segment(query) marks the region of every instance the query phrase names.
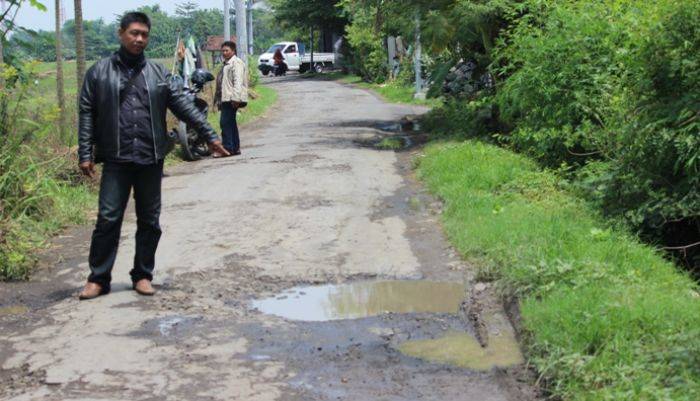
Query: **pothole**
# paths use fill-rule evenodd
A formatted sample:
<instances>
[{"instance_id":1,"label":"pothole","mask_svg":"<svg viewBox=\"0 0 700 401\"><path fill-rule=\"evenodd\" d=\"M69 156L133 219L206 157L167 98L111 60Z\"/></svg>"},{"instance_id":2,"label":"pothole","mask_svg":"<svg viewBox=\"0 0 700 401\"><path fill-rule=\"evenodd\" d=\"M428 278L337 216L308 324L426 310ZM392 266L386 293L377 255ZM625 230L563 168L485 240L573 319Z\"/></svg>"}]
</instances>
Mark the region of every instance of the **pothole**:
<instances>
[{"instance_id":1,"label":"pothole","mask_svg":"<svg viewBox=\"0 0 700 401\"><path fill-rule=\"evenodd\" d=\"M448 364L479 371L488 371L495 367L503 368L522 364L524 360L517 341L509 332L503 332L498 335L491 336L488 347L482 347L474 337L466 333L452 332L440 338L408 341L398 346L399 351L406 355L433 362Z\"/></svg>"},{"instance_id":2,"label":"pothole","mask_svg":"<svg viewBox=\"0 0 700 401\"><path fill-rule=\"evenodd\" d=\"M386 122L370 124L370 127L377 131L376 133L367 137L358 137L353 142L360 146L383 150L388 150L399 151L408 149L426 142L428 138L427 134L421 132L421 128L419 122L413 118L407 118L397 122Z\"/></svg>"},{"instance_id":3,"label":"pothole","mask_svg":"<svg viewBox=\"0 0 700 401\"><path fill-rule=\"evenodd\" d=\"M269 298L253 301L252 306L263 313L277 316L291 320L306 321L325 321L369 317L389 313L457 313L465 296L465 286L461 283L426 281L372 281L338 285L296 287Z\"/></svg>"}]
</instances>

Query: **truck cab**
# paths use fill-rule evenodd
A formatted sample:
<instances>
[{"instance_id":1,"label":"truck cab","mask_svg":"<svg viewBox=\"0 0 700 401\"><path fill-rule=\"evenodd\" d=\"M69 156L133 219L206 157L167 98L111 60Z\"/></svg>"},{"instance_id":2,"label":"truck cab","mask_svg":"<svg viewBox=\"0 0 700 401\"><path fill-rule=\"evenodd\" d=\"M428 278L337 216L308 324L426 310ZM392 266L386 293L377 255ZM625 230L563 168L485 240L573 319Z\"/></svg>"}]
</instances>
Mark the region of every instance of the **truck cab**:
<instances>
[{"instance_id":1,"label":"truck cab","mask_svg":"<svg viewBox=\"0 0 700 401\"><path fill-rule=\"evenodd\" d=\"M271 70L274 63L273 57L278 48L282 53L289 70L298 71L301 63L301 56L303 52L303 46L295 42L281 42L273 45L264 53L258 58L258 67L264 75L268 75Z\"/></svg>"},{"instance_id":2,"label":"truck cab","mask_svg":"<svg viewBox=\"0 0 700 401\"><path fill-rule=\"evenodd\" d=\"M331 68L335 65L336 55L333 53L321 53L315 52L313 56L305 52L304 44L295 42L280 42L271 46L266 52L259 56L258 63L258 68L264 76L268 76L274 69L274 55L277 50L281 50L284 59L290 71L298 71L302 74L312 68L316 72L321 72L326 69Z\"/></svg>"}]
</instances>

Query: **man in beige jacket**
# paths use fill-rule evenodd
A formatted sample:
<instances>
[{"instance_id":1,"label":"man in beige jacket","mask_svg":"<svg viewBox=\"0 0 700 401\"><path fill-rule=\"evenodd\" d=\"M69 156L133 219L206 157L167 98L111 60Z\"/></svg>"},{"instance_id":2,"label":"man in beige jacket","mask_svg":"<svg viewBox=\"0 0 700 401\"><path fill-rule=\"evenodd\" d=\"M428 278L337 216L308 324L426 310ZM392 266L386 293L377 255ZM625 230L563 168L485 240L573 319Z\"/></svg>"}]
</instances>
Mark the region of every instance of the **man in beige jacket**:
<instances>
[{"instance_id":1,"label":"man in beige jacket","mask_svg":"<svg viewBox=\"0 0 700 401\"><path fill-rule=\"evenodd\" d=\"M220 123L222 133L223 145L231 155L241 155L239 133L236 118L238 109L246 107L248 99L248 72L247 67L244 61L236 56L236 43L229 41L222 43L222 55L224 59L224 64L222 69L217 76L217 85L215 97L215 102L221 112ZM214 158L224 156L219 153L213 153Z\"/></svg>"}]
</instances>

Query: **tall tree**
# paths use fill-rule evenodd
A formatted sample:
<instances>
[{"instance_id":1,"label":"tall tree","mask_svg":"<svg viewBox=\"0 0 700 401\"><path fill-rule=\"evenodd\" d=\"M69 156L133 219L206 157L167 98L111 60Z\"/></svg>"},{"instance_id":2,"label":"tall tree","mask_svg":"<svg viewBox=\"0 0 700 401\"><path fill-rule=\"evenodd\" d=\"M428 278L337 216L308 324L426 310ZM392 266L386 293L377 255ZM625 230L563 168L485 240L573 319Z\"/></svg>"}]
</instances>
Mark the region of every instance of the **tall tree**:
<instances>
[{"instance_id":1,"label":"tall tree","mask_svg":"<svg viewBox=\"0 0 700 401\"><path fill-rule=\"evenodd\" d=\"M4 33L4 29L2 29L3 34L0 38L0 66L5 63L4 62L4 37L5 37ZM6 7L5 0L0 0L0 15L5 13L4 12Z\"/></svg>"},{"instance_id":2,"label":"tall tree","mask_svg":"<svg viewBox=\"0 0 700 401\"><path fill-rule=\"evenodd\" d=\"M280 21L290 25L300 25L306 28L335 29L342 29L347 22L342 9L339 5L342 0L272 0L269 2L274 11L276 18Z\"/></svg>"},{"instance_id":3,"label":"tall tree","mask_svg":"<svg viewBox=\"0 0 700 401\"><path fill-rule=\"evenodd\" d=\"M194 23L194 15L198 8L197 3L191 1L187 1L182 3L177 3L175 12L176 16L182 18L183 25L186 27L192 27Z\"/></svg>"},{"instance_id":4,"label":"tall tree","mask_svg":"<svg viewBox=\"0 0 700 401\"><path fill-rule=\"evenodd\" d=\"M59 111L59 130L63 139L66 129L66 113L65 104L64 81L63 66L62 43L61 37L62 33L61 14L61 0L55 0L55 37L56 35L55 44L56 48L57 96Z\"/></svg>"},{"instance_id":5,"label":"tall tree","mask_svg":"<svg viewBox=\"0 0 700 401\"><path fill-rule=\"evenodd\" d=\"M76 58L76 72L78 93L79 93L85 73L85 51L84 28L82 10L82 0L74 0L75 20L75 36Z\"/></svg>"}]
</instances>

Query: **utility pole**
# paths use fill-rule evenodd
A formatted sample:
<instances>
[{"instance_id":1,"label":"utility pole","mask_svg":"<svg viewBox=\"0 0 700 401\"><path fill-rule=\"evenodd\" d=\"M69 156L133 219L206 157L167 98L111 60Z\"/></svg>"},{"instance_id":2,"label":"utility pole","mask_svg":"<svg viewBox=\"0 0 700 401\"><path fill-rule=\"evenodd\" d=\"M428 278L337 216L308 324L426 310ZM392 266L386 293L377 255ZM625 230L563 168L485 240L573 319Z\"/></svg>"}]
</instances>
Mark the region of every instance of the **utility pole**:
<instances>
[{"instance_id":1,"label":"utility pole","mask_svg":"<svg viewBox=\"0 0 700 401\"><path fill-rule=\"evenodd\" d=\"M414 58L415 86L415 97L420 97L423 86L422 75L421 56L422 58L421 40L420 17L420 11L417 10L415 16L416 31L415 35Z\"/></svg>"},{"instance_id":2,"label":"utility pole","mask_svg":"<svg viewBox=\"0 0 700 401\"><path fill-rule=\"evenodd\" d=\"M228 42L231 38L230 31L230 0L224 0L224 40Z\"/></svg>"},{"instance_id":3,"label":"utility pole","mask_svg":"<svg viewBox=\"0 0 700 401\"><path fill-rule=\"evenodd\" d=\"M248 65L248 56L247 58L248 50L247 28L246 7L245 0L234 0L235 5L236 31L237 55Z\"/></svg>"},{"instance_id":4,"label":"utility pole","mask_svg":"<svg viewBox=\"0 0 700 401\"><path fill-rule=\"evenodd\" d=\"M256 51L254 51L253 16L253 6L254 0L247 0L247 9L248 13L247 18L247 24L248 46L248 54L252 55Z\"/></svg>"}]
</instances>

